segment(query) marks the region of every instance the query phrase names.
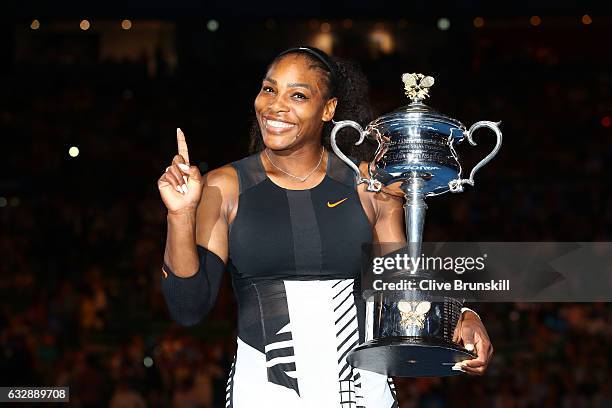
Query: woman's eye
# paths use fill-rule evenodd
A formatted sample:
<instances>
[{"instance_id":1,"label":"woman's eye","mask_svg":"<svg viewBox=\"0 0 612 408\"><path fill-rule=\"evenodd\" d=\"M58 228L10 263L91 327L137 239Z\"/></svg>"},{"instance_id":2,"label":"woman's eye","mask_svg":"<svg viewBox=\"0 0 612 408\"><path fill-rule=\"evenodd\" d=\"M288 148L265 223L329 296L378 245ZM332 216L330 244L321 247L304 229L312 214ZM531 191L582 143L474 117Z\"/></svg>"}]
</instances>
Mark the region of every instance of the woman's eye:
<instances>
[{"instance_id":1,"label":"woman's eye","mask_svg":"<svg viewBox=\"0 0 612 408\"><path fill-rule=\"evenodd\" d=\"M263 86L262 89L263 92L274 92L273 88L269 86Z\"/></svg>"},{"instance_id":2,"label":"woman's eye","mask_svg":"<svg viewBox=\"0 0 612 408\"><path fill-rule=\"evenodd\" d=\"M303 93L297 92L292 95L298 99L308 99Z\"/></svg>"}]
</instances>

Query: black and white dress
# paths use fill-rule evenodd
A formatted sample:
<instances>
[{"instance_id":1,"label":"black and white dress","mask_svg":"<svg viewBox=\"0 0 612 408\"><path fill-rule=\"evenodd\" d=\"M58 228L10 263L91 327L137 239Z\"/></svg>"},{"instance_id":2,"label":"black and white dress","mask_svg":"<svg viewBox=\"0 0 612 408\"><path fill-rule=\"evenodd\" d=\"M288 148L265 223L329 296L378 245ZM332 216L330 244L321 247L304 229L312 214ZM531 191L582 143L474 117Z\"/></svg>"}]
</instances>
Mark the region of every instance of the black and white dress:
<instances>
[{"instance_id":1,"label":"black and white dress","mask_svg":"<svg viewBox=\"0 0 612 408\"><path fill-rule=\"evenodd\" d=\"M372 230L359 199L352 170L333 154L329 154L326 176L320 184L308 190L287 190L275 184L267 177L259 153L231 164L239 172L240 192L237 215L230 227L228 267L238 303L238 328L237 351L227 384L226 407L301 407L384 408L397 407L393 383L387 376L352 368L346 361L347 353L364 340L363 307L358 286L362 244L372 241Z\"/></svg>"}]
</instances>

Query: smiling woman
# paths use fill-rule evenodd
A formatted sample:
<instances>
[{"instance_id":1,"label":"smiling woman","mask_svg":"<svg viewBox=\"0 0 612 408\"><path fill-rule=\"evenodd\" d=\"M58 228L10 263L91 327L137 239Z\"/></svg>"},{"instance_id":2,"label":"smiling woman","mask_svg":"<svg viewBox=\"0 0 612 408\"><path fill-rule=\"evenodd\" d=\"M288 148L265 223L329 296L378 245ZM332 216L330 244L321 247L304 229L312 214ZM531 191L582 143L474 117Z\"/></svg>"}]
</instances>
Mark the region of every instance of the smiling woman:
<instances>
[{"instance_id":1,"label":"smiling woman","mask_svg":"<svg viewBox=\"0 0 612 408\"><path fill-rule=\"evenodd\" d=\"M320 145L320 137L323 124L330 121L333 117L338 99L330 94L326 76L322 75L319 68L315 65L308 64L309 69L303 70L304 66L307 62L305 57L299 54L285 54L283 58L276 62L263 80L262 88L255 101L255 110L265 146L272 151L280 151L295 150L313 142Z\"/></svg>"},{"instance_id":2,"label":"smiling woman","mask_svg":"<svg viewBox=\"0 0 612 408\"><path fill-rule=\"evenodd\" d=\"M394 196L368 193L349 167L329 151L329 137L332 119L356 119L363 125L370 120L366 81L354 65L335 61L318 49L300 47L284 51L269 66L255 101L256 126L252 133L252 155L201 176L195 166L190 166L186 142L181 131L177 135L179 153L157 183L168 212L168 227L162 279L162 288L171 316L182 324L192 325L201 320L214 303L223 271L230 272L239 308L237 351L228 380L226 407L397 407L392 381L387 376L353 368L346 361L347 353L364 340L364 305L355 281L360 271L361 245L372 241L405 242L402 200ZM355 158L363 170L366 164Z\"/></svg>"},{"instance_id":3,"label":"smiling woman","mask_svg":"<svg viewBox=\"0 0 612 408\"><path fill-rule=\"evenodd\" d=\"M280 119L280 115L268 114L262 111L271 98L278 97L279 87L278 79L271 76L270 69L287 57L291 57L293 61L301 58L308 66L308 70L302 73L308 77L307 81L287 82L288 101L303 102L302 106L296 103L295 115L309 115L308 109L314 107L323 110L317 113L321 119L314 123L317 127L315 134L320 131L320 142L326 149L331 150L329 138L334 121L349 119L365 124L369 123L373 118L372 110L369 101L367 80L356 63L350 61L328 57L320 50L302 47L302 49L292 49L279 54L271 64L262 82L262 87L255 101L256 118L251 129L251 154L262 150L266 145L263 138L266 129L264 120L272 121L277 120L289 125L298 125L287 118ZM361 160L369 159L373 151L366 146L356 147L350 142L357 139L356 132L351 139L351 132L348 136L338 138L346 143L344 147L354 157ZM333 117L328 117L333 107ZM276 102L283 104L282 100Z\"/></svg>"}]
</instances>

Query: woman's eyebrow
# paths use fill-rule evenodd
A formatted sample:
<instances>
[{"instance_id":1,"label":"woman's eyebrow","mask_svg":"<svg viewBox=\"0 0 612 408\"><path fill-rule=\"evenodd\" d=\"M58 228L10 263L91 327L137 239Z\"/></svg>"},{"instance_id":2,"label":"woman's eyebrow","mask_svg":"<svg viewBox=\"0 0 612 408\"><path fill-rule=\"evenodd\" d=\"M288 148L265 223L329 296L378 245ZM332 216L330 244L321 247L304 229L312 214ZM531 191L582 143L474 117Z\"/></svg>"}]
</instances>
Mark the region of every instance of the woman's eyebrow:
<instances>
[{"instance_id":1,"label":"woman's eyebrow","mask_svg":"<svg viewBox=\"0 0 612 408\"><path fill-rule=\"evenodd\" d=\"M289 87L298 87L305 88L312 91L312 87L309 84L305 83L290 83L286 85ZM275 85L277 85L277 81L269 77L265 77L264 80L265 81L269 82Z\"/></svg>"},{"instance_id":2,"label":"woman's eyebrow","mask_svg":"<svg viewBox=\"0 0 612 408\"><path fill-rule=\"evenodd\" d=\"M288 87L300 87L305 88L311 90L311 86L309 84L303 83L290 83L289 82Z\"/></svg>"}]
</instances>

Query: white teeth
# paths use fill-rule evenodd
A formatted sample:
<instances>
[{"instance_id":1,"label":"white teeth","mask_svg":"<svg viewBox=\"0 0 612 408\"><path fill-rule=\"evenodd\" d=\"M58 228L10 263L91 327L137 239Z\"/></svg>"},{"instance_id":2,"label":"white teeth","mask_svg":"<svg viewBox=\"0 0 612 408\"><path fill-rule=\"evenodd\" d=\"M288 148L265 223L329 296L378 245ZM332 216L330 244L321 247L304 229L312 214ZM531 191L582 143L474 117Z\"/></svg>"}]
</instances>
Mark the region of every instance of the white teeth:
<instances>
[{"instance_id":1,"label":"white teeth","mask_svg":"<svg viewBox=\"0 0 612 408\"><path fill-rule=\"evenodd\" d=\"M295 126L292 124L287 123L279 121L271 120L267 120L267 124L272 127L287 128Z\"/></svg>"}]
</instances>

